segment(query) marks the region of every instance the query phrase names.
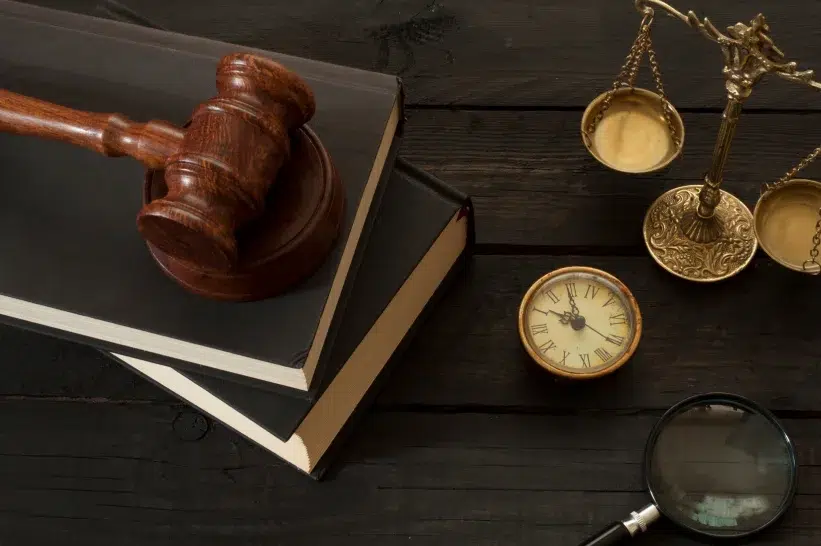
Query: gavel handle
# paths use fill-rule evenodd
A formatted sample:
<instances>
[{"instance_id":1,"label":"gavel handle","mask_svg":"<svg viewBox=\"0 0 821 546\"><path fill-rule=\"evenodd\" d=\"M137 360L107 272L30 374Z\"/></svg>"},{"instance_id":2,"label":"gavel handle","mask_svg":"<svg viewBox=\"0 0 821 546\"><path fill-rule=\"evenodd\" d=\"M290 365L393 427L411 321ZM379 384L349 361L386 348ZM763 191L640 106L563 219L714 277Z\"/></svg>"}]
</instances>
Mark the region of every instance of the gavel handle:
<instances>
[{"instance_id":1,"label":"gavel handle","mask_svg":"<svg viewBox=\"0 0 821 546\"><path fill-rule=\"evenodd\" d=\"M182 129L163 121L151 121L147 123L136 123L119 114L108 114L80 111L2 89L0 93L0 132L31 136L60 141L87 148L107 156L130 156L152 169L163 168L168 157L177 152L183 140L184 133Z\"/></svg>"}]
</instances>

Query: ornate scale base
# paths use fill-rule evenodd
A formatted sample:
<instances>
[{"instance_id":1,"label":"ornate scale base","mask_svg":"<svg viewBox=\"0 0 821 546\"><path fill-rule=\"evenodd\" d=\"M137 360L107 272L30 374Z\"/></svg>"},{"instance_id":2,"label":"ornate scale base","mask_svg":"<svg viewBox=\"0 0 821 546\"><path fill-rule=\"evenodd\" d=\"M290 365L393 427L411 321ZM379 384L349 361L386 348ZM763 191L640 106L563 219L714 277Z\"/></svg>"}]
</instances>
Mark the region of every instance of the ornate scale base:
<instances>
[{"instance_id":1,"label":"ornate scale base","mask_svg":"<svg viewBox=\"0 0 821 546\"><path fill-rule=\"evenodd\" d=\"M715 210L715 219L718 223L720 234L716 240L708 243L698 243L687 237L681 227L681 218L697 209L700 185L689 185L672 189L661 195L650 207L645 217L643 228L644 239L650 253L657 263L672 274L691 281L710 282L728 278L740 272L749 264L758 246L751 212L740 200L721 189L721 200Z\"/></svg>"}]
</instances>

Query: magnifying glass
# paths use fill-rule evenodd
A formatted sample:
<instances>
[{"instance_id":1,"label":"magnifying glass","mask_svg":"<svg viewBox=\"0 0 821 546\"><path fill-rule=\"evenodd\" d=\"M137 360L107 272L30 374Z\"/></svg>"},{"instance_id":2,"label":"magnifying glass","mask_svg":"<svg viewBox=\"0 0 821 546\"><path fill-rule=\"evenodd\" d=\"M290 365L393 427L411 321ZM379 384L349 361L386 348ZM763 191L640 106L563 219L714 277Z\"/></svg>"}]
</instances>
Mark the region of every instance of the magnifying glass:
<instances>
[{"instance_id":1,"label":"magnifying glass","mask_svg":"<svg viewBox=\"0 0 821 546\"><path fill-rule=\"evenodd\" d=\"M653 502L621 521L615 522L579 546L609 546L619 544L643 532L662 515L679 526L698 535L715 538L741 538L760 531L774 523L789 507L795 494L797 473L794 447L785 430L772 414L748 399L733 394L712 393L694 396L678 403L666 412L652 430L645 449L644 478Z\"/></svg>"}]
</instances>

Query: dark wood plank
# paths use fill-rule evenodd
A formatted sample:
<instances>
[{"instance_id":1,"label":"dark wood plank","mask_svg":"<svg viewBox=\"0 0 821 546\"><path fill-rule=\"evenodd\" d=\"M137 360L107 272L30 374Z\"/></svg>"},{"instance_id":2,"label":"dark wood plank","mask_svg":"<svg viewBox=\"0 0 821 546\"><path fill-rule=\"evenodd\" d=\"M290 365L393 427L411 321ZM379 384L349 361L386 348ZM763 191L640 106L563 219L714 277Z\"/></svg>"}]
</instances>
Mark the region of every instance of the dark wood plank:
<instances>
[{"instance_id":1,"label":"dark wood plank","mask_svg":"<svg viewBox=\"0 0 821 546\"><path fill-rule=\"evenodd\" d=\"M575 112L426 111L412 111L401 153L408 159L471 195L476 205L478 243L496 245L508 244L560 246L643 247L642 222L648 207L661 193L677 185L700 183L710 164L720 120L719 114L684 114L686 133L684 155L663 172L640 176L623 175L601 166L586 151L579 136L580 114ZM749 114L742 117L728 160L724 188L740 197L751 209L755 205L761 183L778 179L821 143L821 119L817 115ZM802 175L821 177L821 160L808 167Z\"/></svg>"},{"instance_id":2,"label":"dark wood plank","mask_svg":"<svg viewBox=\"0 0 821 546\"><path fill-rule=\"evenodd\" d=\"M579 112L416 111L410 113L407 132L400 153L406 158L472 196L476 206L478 243L493 245L508 244L557 247L642 247L641 225L648 206L665 190L679 185L699 183L709 166L720 119L720 114L685 114L686 136L684 155L663 172L644 176L627 176L603 167L588 154L579 136ZM742 198L751 209L755 205L761 182L776 180L821 142L821 114L750 114L743 116L728 162L724 188ZM821 176L821 160L807 168L806 176Z\"/></svg>"},{"instance_id":3,"label":"dark wood plank","mask_svg":"<svg viewBox=\"0 0 821 546\"><path fill-rule=\"evenodd\" d=\"M379 401L384 405L476 407L526 411L633 410L640 408L664 408L689 395L714 390L740 392L777 409L821 411L816 387L821 351L817 342L819 285L816 278L785 270L761 254L752 265L738 276L719 284L704 285L685 282L660 269L648 255L637 257L476 256L468 277L453 289L418 334ZM601 268L624 280L639 302L645 323L642 339L632 360L614 375L585 383L559 381L532 364L520 344L517 331L517 315L520 299L531 283L549 270L568 265L585 265Z\"/></svg>"},{"instance_id":4,"label":"dark wood plank","mask_svg":"<svg viewBox=\"0 0 821 546\"><path fill-rule=\"evenodd\" d=\"M582 4L573 0L546 0L526 2L515 0L371 0L367 2L339 2L335 0L316 0L309 2L234 2L223 0L145 0L123 2L142 16L170 30L362 68L401 75L407 84L410 104L582 107L612 84L636 34L641 17L630 0L596 0ZM720 49L688 26L671 18L660 16L654 27L655 44L666 88L672 101L680 107L724 107ZM707 16L721 29L740 21L747 22L760 11L768 16L776 43L805 68L821 69L821 34L816 23L821 17L821 4L798 0L774 2L688 0L673 3L681 10L693 9L699 16ZM749 101L750 107L819 109L821 96L801 86L778 80L764 80ZM31 0L37 4L89 14L98 3L90 0ZM650 84L649 69L644 69L643 80Z\"/></svg>"},{"instance_id":5,"label":"dark wood plank","mask_svg":"<svg viewBox=\"0 0 821 546\"><path fill-rule=\"evenodd\" d=\"M656 266L648 256L608 257L476 256L468 274L450 291L417 334L377 402L383 408L453 408L462 411L476 409L492 411L559 412L597 410L635 411L643 408L662 409L691 394L714 390L726 390L748 395L777 410L821 411L816 387L821 350L816 342L818 281L783 269L762 255L742 275L716 285L697 285L676 279ZM611 377L579 385L556 380L531 364L520 345L516 329L516 314L522 294L534 280L553 268L579 263L601 268L619 276L637 296L646 325L637 353L627 366ZM0 391L7 397L55 397L122 401L134 404L172 398L85 348L0 329L5 366Z\"/></svg>"},{"instance_id":6,"label":"dark wood plank","mask_svg":"<svg viewBox=\"0 0 821 546\"><path fill-rule=\"evenodd\" d=\"M340 454L340 463L326 482L315 483L219 425L198 442L182 442L173 437L170 425L176 411L161 405L139 406L77 403L16 401L0 403L0 539L11 543L52 544L60 537L82 537L83 544L226 544L315 543L392 545L416 542L427 544L496 543L575 545L591 531L647 503L641 480L642 447L657 415L614 416L610 415L549 417L520 415L369 413ZM796 442L800 466L799 497L779 526L750 544L811 546L821 537L818 515L821 480L816 454L821 447L817 420L788 420L784 422ZM693 546L698 542L674 533L668 522L655 526L646 542Z\"/></svg>"},{"instance_id":7,"label":"dark wood plank","mask_svg":"<svg viewBox=\"0 0 821 546\"><path fill-rule=\"evenodd\" d=\"M131 373L96 349L83 345L0 324L0 360L3 364L3 373L0 382L0 397L19 398L37 397L83 399L90 402L117 401L136 402L154 400L170 401L174 398Z\"/></svg>"}]
</instances>

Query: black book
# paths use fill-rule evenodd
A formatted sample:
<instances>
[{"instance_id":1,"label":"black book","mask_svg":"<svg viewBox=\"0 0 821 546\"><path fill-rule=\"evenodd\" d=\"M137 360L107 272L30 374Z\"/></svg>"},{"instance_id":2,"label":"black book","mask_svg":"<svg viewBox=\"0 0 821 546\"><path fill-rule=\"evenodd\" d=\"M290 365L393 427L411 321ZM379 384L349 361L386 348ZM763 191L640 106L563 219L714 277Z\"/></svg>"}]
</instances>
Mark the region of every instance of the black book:
<instances>
[{"instance_id":1,"label":"black book","mask_svg":"<svg viewBox=\"0 0 821 546\"><path fill-rule=\"evenodd\" d=\"M328 374L332 378L322 395L314 402L278 395L266 389L117 354L110 354L118 361L313 477L321 477L346 430L374 395L417 328L469 256L473 241L473 212L469 199L434 177L399 158L388 182L379 212L364 254L329 362L338 373Z\"/></svg>"},{"instance_id":2,"label":"black book","mask_svg":"<svg viewBox=\"0 0 821 546\"><path fill-rule=\"evenodd\" d=\"M69 144L8 134L0 134L0 169L6 182L0 217L0 320L132 356L208 373L238 375L265 382L299 398L314 399L338 324L337 311L344 309L361 255L359 243L365 241L396 153L403 120L403 93L398 78L129 24L0 0L0 71L6 89L82 110L122 113L138 122L159 118L182 126L199 103L215 95L215 67L221 55L240 50L269 56L300 75L314 91L318 110L309 124L326 146L346 187L346 219L340 239L328 260L311 278L283 296L250 303L221 302L190 294L163 274L137 232L135 218L140 208L143 167L131 158L109 158Z\"/></svg>"}]
</instances>

